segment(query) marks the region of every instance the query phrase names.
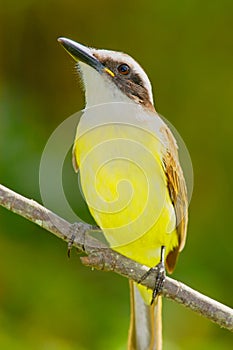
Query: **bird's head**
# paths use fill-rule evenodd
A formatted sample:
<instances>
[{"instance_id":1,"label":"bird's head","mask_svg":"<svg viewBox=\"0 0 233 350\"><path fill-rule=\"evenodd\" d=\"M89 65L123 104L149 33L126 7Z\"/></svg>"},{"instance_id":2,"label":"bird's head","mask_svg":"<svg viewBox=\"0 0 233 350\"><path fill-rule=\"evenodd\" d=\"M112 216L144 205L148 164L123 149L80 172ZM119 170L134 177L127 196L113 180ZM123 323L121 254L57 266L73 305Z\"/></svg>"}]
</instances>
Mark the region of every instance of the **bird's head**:
<instances>
[{"instance_id":1,"label":"bird's head","mask_svg":"<svg viewBox=\"0 0 233 350\"><path fill-rule=\"evenodd\" d=\"M90 48L66 38L59 38L58 40L61 44L77 63L78 69L82 77L85 89L86 102L88 107L98 104L112 102L133 102L141 105L147 108L153 109L153 98L151 84L146 74L139 64L131 57L124 53L106 50Z\"/></svg>"}]
</instances>

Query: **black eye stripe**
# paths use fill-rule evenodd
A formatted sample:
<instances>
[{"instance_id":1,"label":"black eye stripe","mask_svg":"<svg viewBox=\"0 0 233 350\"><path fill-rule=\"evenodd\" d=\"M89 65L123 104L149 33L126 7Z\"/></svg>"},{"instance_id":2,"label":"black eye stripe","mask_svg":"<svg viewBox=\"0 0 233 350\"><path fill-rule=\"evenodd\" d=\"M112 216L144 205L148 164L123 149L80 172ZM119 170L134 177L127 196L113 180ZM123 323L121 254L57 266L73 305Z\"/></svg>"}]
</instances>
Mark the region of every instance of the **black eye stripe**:
<instances>
[{"instance_id":1,"label":"black eye stripe","mask_svg":"<svg viewBox=\"0 0 233 350\"><path fill-rule=\"evenodd\" d=\"M131 78L134 83L138 85L143 86L143 83L141 79L138 74L134 73L136 74L133 74Z\"/></svg>"}]
</instances>

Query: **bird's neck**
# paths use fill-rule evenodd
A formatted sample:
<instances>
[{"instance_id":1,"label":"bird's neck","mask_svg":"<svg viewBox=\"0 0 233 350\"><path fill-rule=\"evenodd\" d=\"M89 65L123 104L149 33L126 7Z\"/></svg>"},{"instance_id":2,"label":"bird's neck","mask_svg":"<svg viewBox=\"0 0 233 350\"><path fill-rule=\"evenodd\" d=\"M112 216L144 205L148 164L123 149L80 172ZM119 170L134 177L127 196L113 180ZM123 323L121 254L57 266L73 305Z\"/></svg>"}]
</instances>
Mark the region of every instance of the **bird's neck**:
<instances>
[{"instance_id":1,"label":"bird's neck","mask_svg":"<svg viewBox=\"0 0 233 350\"><path fill-rule=\"evenodd\" d=\"M86 109L87 108L97 105L109 103L124 102L132 103L132 100L124 94L112 83L105 78L98 72L92 68L84 64L80 64L82 74L82 78L85 90Z\"/></svg>"}]
</instances>

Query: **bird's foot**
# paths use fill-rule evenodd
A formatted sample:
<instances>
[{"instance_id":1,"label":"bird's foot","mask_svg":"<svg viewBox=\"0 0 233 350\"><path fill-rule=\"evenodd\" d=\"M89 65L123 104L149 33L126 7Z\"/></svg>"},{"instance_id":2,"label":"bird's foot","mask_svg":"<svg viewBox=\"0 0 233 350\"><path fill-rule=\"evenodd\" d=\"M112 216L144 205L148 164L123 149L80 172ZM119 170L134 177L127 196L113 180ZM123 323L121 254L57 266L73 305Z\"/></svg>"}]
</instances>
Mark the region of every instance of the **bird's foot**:
<instances>
[{"instance_id":1,"label":"bird's foot","mask_svg":"<svg viewBox=\"0 0 233 350\"><path fill-rule=\"evenodd\" d=\"M84 223L80 222L76 222L70 225L69 233L71 234L71 237L68 242L68 248L67 253L68 257L70 257L71 251L76 237L79 236L79 242L81 238L82 244L82 251L85 251L85 234L87 230L87 225Z\"/></svg>"},{"instance_id":2,"label":"bird's foot","mask_svg":"<svg viewBox=\"0 0 233 350\"><path fill-rule=\"evenodd\" d=\"M161 256L160 261L156 266L151 268L142 276L138 282L139 283L140 283L145 280L148 276L152 274L156 274L155 284L154 287L152 295L151 305L152 305L156 297L161 293L163 289L166 276L165 265L164 259L165 251L165 246L162 246L161 249Z\"/></svg>"}]
</instances>

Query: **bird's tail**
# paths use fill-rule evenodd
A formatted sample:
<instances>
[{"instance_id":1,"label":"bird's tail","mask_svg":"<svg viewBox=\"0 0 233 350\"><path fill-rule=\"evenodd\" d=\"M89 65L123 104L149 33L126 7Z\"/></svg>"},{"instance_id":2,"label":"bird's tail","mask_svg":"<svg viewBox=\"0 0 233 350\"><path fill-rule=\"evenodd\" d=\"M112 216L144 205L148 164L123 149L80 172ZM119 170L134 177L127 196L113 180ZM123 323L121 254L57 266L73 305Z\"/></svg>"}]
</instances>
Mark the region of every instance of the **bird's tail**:
<instances>
[{"instance_id":1,"label":"bird's tail","mask_svg":"<svg viewBox=\"0 0 233 350\"><path fill-rule=\"evenodd\" d=\"M153 305L146 304L142 295L137 286L134 282L130 281L130 287L131 313L129 334L128 341L128 350L162 350L162 300L161 296L157 297ZM150 292L145 289L145 293ZM146 287L140 286L140 289Z\"/></svg>"}]
</instances>

